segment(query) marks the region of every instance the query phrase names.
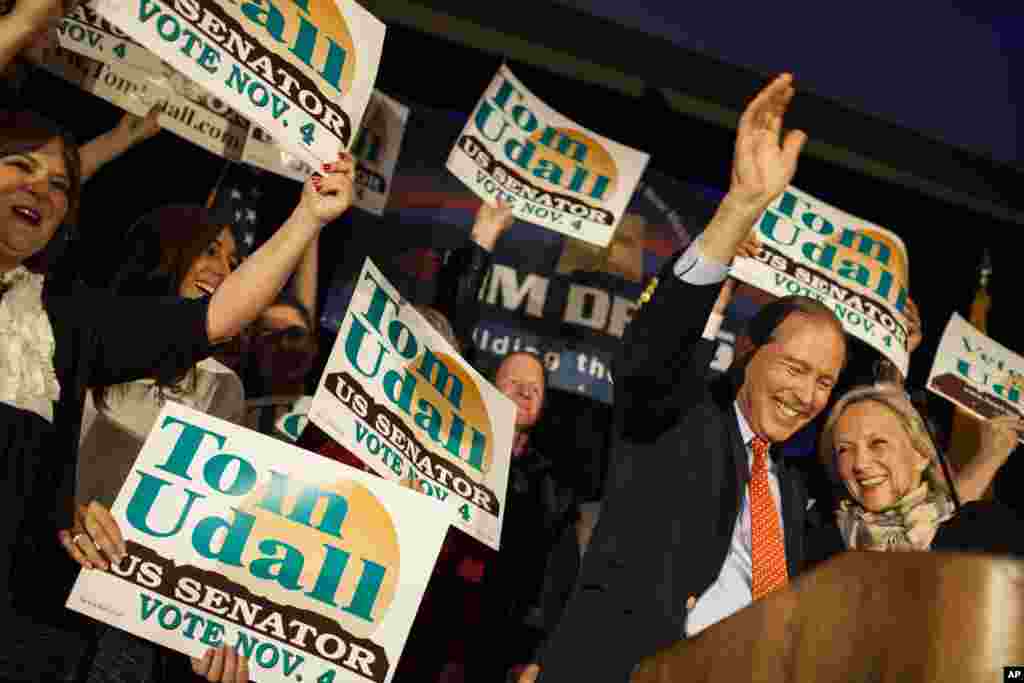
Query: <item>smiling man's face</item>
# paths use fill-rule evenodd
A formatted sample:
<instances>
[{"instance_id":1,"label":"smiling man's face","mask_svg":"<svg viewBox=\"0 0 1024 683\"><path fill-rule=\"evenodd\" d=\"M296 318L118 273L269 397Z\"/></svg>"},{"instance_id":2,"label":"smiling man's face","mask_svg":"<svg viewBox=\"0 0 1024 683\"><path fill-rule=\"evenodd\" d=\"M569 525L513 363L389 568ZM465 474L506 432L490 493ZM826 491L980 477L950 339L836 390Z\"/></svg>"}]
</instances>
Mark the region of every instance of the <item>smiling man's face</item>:
<instances>
[{"instance_id":1,"label":"smiling man's face","mask_svg":"<svg viewBox=\"0 0 1024 683\"><path fill-rule=\"evenodd\" d=\"M834 322L822 316L793 312L779 325L770 341L757 349L746 368L744 382L738 394L740 408L753 431L773 444L785 441L817 416L825 407L844 363L846 348L842 332Z\"/></svg>"}]
</instances>

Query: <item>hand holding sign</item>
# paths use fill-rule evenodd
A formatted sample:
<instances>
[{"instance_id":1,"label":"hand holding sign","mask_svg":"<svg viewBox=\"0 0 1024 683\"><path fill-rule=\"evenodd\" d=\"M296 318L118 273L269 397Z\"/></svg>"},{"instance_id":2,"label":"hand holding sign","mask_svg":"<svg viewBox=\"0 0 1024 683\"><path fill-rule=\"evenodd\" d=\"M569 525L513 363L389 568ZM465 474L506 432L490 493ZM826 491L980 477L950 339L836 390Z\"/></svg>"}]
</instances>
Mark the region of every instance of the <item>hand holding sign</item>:
<instances>
[{"instance_id":1,"label":"hand holding sign","mask_svg":"<svg viewBox=\"0 0 1024 683\"><path fill-rule=\"evenodd\" d=\"M17 56L26 57L33 61L40 61L55 42L52 26L58 20L65 10L60 0L12 0L0 4L0 15L3 19L0 29L0 70L6 69L9 63Z\"/></svg>"},{"instance_id":2,"label":"hand holding sign","mask_svg":"<svg viewBox=\"0 0 1024 683\"><path fill-rule=\"evenodd\" d=\"M46 29L50 21L58 19L63 13L70 10L70 6L66 7L61 0L15 0L9 4L3 3L1 4L9 7L5 21L27 33L35 33ZM0 12L0 16L6 13Z\"/></svg>"},{"instance_id":3,"label":"hand holding sign","mask_svg":"<svg viewBox=\"0 0 1024 683\"><path fill-rule=\"evenodd\" d=\"M304 186L297 210L301 210L312 216L319 226L323 226L338 218L351 206L354 195L354 160L347 153L339 153L337 162L322 165L319 175L315 173Z\"/></svg>"},{"instance_id":4,"label":"hand holding sign","mask_svg":"<svg viewBox=\"0 0 1024 683\"><path fill-rule=\"evenodd\" d=\"M761 249L761 242L756 230L751 232L745 240L740 245L735 256L751 258L756 258Z\"/></svg>"},{"instance_id":5,"label":"hand holding sign","mask_svg":"<svg viewBox=\"0 0 1024 683\"><path fill-rule=\"evenodd\" d=\"M738 126L731 181L727 200L731 197L737 204L752 213L759 214L789 185L795 173L798 159L807 137L804 132L796 130L788 132L783 139L781 134L783 117L795 92L791 74L782 74L758 94L742 114Z\"/></svg>"},{"instance_id":6,"label":"hand holding sign","mask_svg":"<svg viewBox=\"0 0 1024 683\"><path fill-rule=\"evenodd\" d=\"M1024 419L1014 415L1005 415L992 418L983 422L981 428L979 451L977 458L982 459L988 459L995 464L997 468L1003 466L1017 446L1020 439L1024 437Z\"/></svg>"},{"instance_id":7,"label":"hand holding sign","mask_svg":"<svg viewBox=\"0 0 1024 683\"><path fill-rule=\"evenodd\" d=\"M498 198L494 207L485 200L481 205L477 212L475 221L471 231L472 240L488 252L492 251L501 235L510 227L515 218L511 206Z\"/></svg>"},{"instance_id":8,"label":"hand holding sign","mask_svg":"<svg viewBox=\"0 0 1024 683\"><path fill-rule=\"evenodd\" d=\"M81 178L83 183L92 177L100 168L119 157L134 146L152 137L162 129L159 119L160 115L160 108L154 105L144 118L128 112L124 114L115 128L106 134L98 136L80 148L81 170Z\"/></svg>"},{"instance_id":9,"label":"hand holding sign","mask_svg":"<svg viewBox=\"0 0 1024 683\"><path fill-rule=\"evenodd\" d=\"M158 107L153 106L144 118L128 112L122 117L112 133L117 139L123 141L126 148L130 147L150 139L163 129L159 121L160 111Z\"/></svg>"},{"instance_id":10,"label":"hand holding sign","mask_svg":"<svg viewBox=\"0 0 1024 683\"><path fill-rule=\"evenodd\" d=\"M65 4L59 0L17 0L13 2L1 4L11 8L6 12L0 11L0 16L6 14L8 18L24 24L37 30L44 28L51 18L56 18L66 11Z\"/></svg>"},{"instance_id":11,"label":"hand holding sign","mask_svg":"<svg viewBox=\"0 0 1024 683\"><path fill-rule=\"evenodd\" d=\"M515 679L517 683L535 683L540 673L540 667L536 664L528 664L522 671L518 673L518 677Z\"/></svg>"},{"instance_id":12,"label":"hand holding sign","mask_svg":"<svg viewBox=\"0 0 1024 683\"><path fill-rule=\"evenodd\" d=\"M201 659L191 659L193 672L211 683L248 683L250 679L249 674L248 659L241 655L227 645L219 648L208 650Z\"/></svg>"},{"instance_id":13,"label":"hand holding sign","mask_svg":"<svg viewBox=\"0 0 1024 683\"><path fill-rule=\"evenodd\" d=\"M62 530L58 535L60 541L73 560L88 569L98 568L104 570L109 569L108 560L115 563L119 562L125 553L125 543L118 525L111 515L108 509L98 502L94 501L87 506L76 506L74 527L70 530Z\"/></svg>"},{"instance_id":14,"label":"hand holding sign","mask_svg":"<svg viewBox=\"0 0 1024 683\"><path fill-rule=\"evenodd\" d=\"M982 499L995 478L999 470L1006 462L1024 435L1024 421L1018 415L1001 415L983 421L980 431L980 440L976 454L965 454L970 456L955 477L956 488L962 502L968 502Z\"/></svg>"},{"instance_id":15,"label":"hand holding sign","mask_svg":"<svg viewBox=\"0 0 1024 683\"><path fill-rule=\"evenodd\" d=\"M922 323L919 310L913 300L908 297L906 304L906 315L908 323L907 330L907 342L908 354L913 353L923 340Z\"/></svg>"}]
</instances>

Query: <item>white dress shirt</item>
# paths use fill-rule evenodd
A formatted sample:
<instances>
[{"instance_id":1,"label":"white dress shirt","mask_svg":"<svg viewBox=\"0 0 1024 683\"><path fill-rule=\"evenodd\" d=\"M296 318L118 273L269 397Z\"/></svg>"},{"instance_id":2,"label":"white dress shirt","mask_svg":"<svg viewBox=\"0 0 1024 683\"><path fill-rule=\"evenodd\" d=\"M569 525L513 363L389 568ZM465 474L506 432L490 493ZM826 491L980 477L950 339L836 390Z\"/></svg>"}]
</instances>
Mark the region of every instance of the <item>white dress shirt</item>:
<instances>
[{"instance_id":1,"label":"white dress shirt","mask_svg":"<svg viewBox=\"0 0 1024 683\"><path fill-rule=\"evenodd\" d=\"M749 494L749 487L744 487L740 510L734 527L729 550L718 577L696 601L694 607L687 613L685 636L691 637L752 603L751 520ZM722 281L728 273L729 266L706 259L699 252L698 237L675 263L674 272L684 282L695 285L711 285ZM750 444L755 435L737 404L733 405L742 439L747 451L749 472L753 462L753 454ZM781 513L781 497L776 465L769 460L769 486L780 521L780 530L784 528Z\"/></svg>"}]
</instances>

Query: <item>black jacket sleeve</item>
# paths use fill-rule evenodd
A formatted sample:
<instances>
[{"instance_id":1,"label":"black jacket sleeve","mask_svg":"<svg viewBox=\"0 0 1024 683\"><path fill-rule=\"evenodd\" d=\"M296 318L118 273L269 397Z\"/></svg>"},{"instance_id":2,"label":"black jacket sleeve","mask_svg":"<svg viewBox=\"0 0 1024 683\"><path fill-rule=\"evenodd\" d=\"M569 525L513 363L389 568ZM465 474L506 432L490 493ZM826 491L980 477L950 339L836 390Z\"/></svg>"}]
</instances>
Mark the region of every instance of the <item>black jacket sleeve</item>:
<instances>
[{"instance_id":1,"label":"black jacket sleeve","mask_svg":"<svg viewBox=\"0 0 1024 683\"><path fill-rule=\"evenodd\" d=\"M442 267L437 276L437 286L434 307L444 314L452 325L456 337L462 346L462 354L471 364L474 349L472 334L480 316L478 294L492 261L492 254L472 241L461 247L450 251L445 254Z\"/></svg>"},{"instance_id":2,"label":"black jacket sleeve","mask_svg":"<svg viewBox=\"0 0 1024 683\"><path fill-rule=\"evenodd\" d=\"M53 296L48 302L48 310L52 321L58 349L87 345L91 352L82 379L87 386L113 385L148 377L175 378L210 354L212 347L208 339L207 326L208 300L193 300L170 297L117 296L79 286L73 294Z\"/></svg>"},{"instance_id":3,"label":"black jacket sleeve","mask_svg":"<svg viewBox=\"0 0 1024 683\"><path fill-rule=\"evenodd\" d=\"M707 367L714 353L715 343L702 339L703 331L721 289L721 283L703 286L691 285L680 280L672 270L680 252L669 258L658 274L658 283L647 303L642 304L625 332L616 361L616 402L623 436L632 440L651 440L675 422L681 410L706 395L708 374Z\"/></svg>"}]
</instances>

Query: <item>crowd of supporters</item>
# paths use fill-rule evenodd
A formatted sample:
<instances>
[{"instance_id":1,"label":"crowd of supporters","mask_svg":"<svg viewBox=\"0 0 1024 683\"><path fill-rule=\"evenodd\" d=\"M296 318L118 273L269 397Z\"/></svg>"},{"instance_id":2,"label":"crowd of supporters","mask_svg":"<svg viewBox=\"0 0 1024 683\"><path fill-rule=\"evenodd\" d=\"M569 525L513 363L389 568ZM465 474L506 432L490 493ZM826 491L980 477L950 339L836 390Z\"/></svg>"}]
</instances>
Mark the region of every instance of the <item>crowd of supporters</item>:
<instances>
[{"instance_id":1,"label":"crowd of supporters","mask_svg":"<svg viewBox=\"0 0 1024 683\"><path fill-rule=\"evenodd\" d=\"M844 550L1024 554L1024 527L1011 501L986 494L1024 432L1019 415L985 421L977 453L960 454L956 471L944 466L944 443L933 422L891 366L851 382L853 346L832 310L811 299L785 296L762 307L737 343L736 360L726 373L710 373L716 323L735 289L727 270L735 255L755 253L754 222L792 181L806 136L782 127L795 87L783 74L752 98L739 123L728 192L699 238L666 261L627 330L615 361L615 403L602 458L610 465L599 497L561 475L557 453L543 451L534 434L548 416L551 392L543 356L521 351L507 354L489 379L516 407L505 519L499 552L454 529L449 532L396 671L395 681L626 681L641 659L676 641L690 638ZM20 98L19 83L51 41L53 20L68 8L50 0L19 0L0 22L0 278L0 442L6 510L0 530L0 622L6 626L0 653L0 679L36 681L247 681L247 659L226 646L193 660L113 627L96 624L63 608L76 571L106 570L126 553L124 539L110 509L161 409L170 400L290 442L337 461L370 471L363 462L310 423L298 433L282 426L315 384L328 340L318 324L319 270L333 266L321 251L318 237L352 207L355 160L343 153L305 181L287 218L260 247L250 250L229 212L180 202L169 185L166 203L125 228L122 252L104 290L85 286L77 275L91 235L77 220L95 170L161 132L156 116L126 116L113 131L82 145ZM434 300L416 308L471 363L480 289L498 240L513 222L508 206L483 203L465 244L444 251ZM779 456L780 445L817 420L818 460L796 465ZM920 344L920 321L911 301L911 352Z\"/></svg>"}]
</instances>

